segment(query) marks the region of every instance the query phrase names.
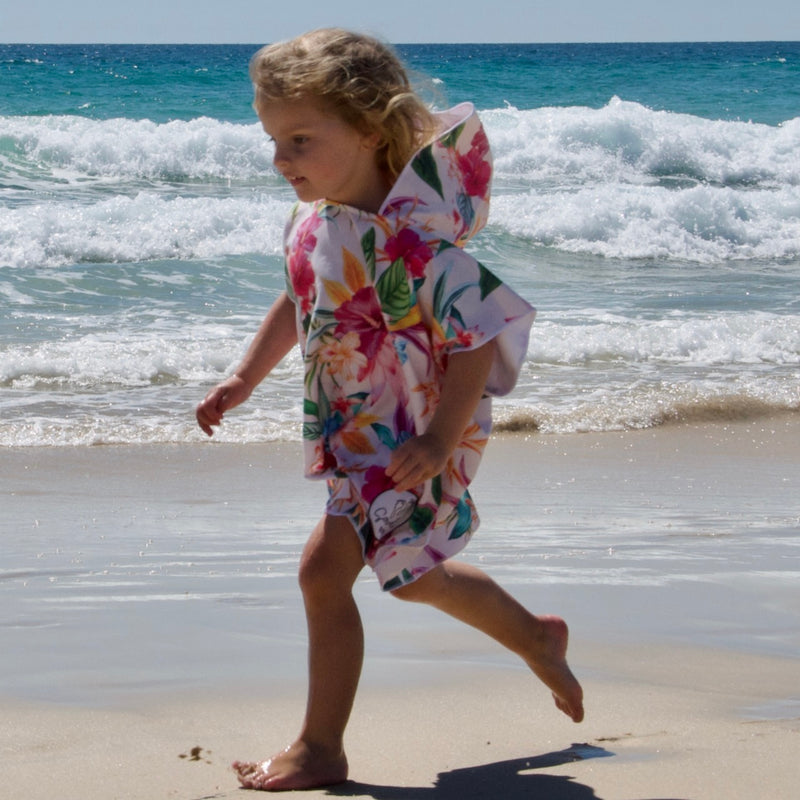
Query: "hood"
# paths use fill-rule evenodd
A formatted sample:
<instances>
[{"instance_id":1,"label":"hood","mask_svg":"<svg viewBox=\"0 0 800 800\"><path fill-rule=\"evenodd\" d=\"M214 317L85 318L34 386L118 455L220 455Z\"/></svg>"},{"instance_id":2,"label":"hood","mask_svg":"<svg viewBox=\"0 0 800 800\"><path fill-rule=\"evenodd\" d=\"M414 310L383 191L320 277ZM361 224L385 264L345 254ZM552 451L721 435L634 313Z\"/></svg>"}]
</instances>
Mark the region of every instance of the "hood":
<instances>
[{"instance_id":1,"label":"hood","mask_svg":"<svg viewBox=\"0 0 800 800\"><path fill-rule=\"evenodd\" d=\"M400 217L436 236L461 247L484 226L488 218L492 165L489 143L481 123L471 103L463 103L449 110L435 114L439 129L435 139L417 152L401 173L381 209L380 214L387 217Z\"/></svg>"}]
</instances>

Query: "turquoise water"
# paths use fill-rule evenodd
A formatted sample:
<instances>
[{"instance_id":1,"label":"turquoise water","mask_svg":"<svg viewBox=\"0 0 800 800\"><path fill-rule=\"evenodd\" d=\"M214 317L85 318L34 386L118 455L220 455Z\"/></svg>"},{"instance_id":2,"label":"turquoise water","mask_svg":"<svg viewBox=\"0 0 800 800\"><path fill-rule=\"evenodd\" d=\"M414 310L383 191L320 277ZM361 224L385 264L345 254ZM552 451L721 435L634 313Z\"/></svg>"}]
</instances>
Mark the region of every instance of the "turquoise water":
<instances>
[{"instance_id":1,"label":"turquoise water","mask_svg":"<svg viewBox=\"0 0 800 800\"><path fill-rule=\"evenodd\" d=\"M668 110L713 119L750 120L774 125L796 116L800 101L800 43L544 44L432 44L399 46L402 56L424 83L427 77L442 82L449 103L471 100L480 108L497 108L507 103L521 109L548 106L603 106L615 95L655 110ZM251 90L246 78L246 65L257 45L0 45L0 73L4 90L0 110L3 115L76 114L102 120L114 117L144 118L159 122L203 115L234 122L251 122Z\"/></svg>"},{"instance_id":2,"label":"turquoise water","mask_svg":"<svg viewBox=\"0 0 800 800\"><path fill-rule=\"evenodd\" d=\"M650 427L669 421L763 417L800 409L800 43L737 43L731 44L487 45L413 45L399 48L439 107L471 98L480 110L494 150L495 177L490 225L475 244L475 253L538 307L539 314L519 387L496 405L498 423L546 433ZM46 46L0 44L0 446L197 441L192 408L208 387L230 371L282 283L281 232L294 197L271 166L271 148L252 111L247 63L256 46ZM297 438L299 363L294 354L265 383L258 399L232 417L219 438L243 441Z\"/></svg>"}]
</instances>

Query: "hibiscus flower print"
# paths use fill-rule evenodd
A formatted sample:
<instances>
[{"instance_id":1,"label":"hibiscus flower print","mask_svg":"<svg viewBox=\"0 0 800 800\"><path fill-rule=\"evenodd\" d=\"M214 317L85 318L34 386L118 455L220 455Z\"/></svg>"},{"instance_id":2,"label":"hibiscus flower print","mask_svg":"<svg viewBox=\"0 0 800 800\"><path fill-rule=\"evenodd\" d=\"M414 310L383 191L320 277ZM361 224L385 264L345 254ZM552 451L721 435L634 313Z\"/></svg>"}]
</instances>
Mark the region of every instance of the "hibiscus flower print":
<instances>
[{"instance_id":1,"label":"hibiscus flower print","mask_svg":"<svg viewBox=\"0 0 800 800\"><path fill-rule=\"evenodd\" d=\"M317 246L317 239L314 232L323 221L318 215L311 215L299 225L297 236L292 248L287 253L287 270L290 282L294 293L299 302L303 314L308 314L312 309L315 298L315 277L309 256Z\"/></svg>"},{"instance_id":2,"label":"hibiscus flower print","mask_svg":"<svg viewBox=\"0 0 800 800\"><path fill-rule=\"evenodd\" d=\"M424 277L427 264L433 256L433 252L427 242L421 238L417 232L410 228L403 228L395 235L391 236L386 240L385 249L386 256L392 263L399 259L403 261L406 270L415 278Z\"/></svg>"},{"instance_id":3,"label":"hibiscus flower print","mask_svg":"<svg viewBox=\"0 0 800 800\"><path fill-rule=\"evenodd\" d=\"M480 129L472 139L469 151L465 154L457 154L457 161L458 167L463 176L463 184L468 196L485 198L488 192L492 171L491 163L486 159L489 152L489 143L484 131Z\"/></svg>"},{"instance_id":4,"label":"hibiscus flower print","mask_svg":"<svg viewBox=\"0 0 800 800\"><path fill-rule=\"evenodd\" d=\"M341 304L334 312L334 316L338 323L334 335L342 338L350 332L355 333L359 339L358 351L369 361L375 360L376 355L381 349L388 332L377 293L372 285L360 289L352 295L351 299Z\"/></svg>"},{"instance_id":5,"label":"hibiscus flower print","mask_svg":"<svg viewBox=\"0 0 800 800\"><path fill-rule=\"evenodd\" d=\"M366 471L365 478L362 490L362 496L366 503L371 504L379 495L388 490L394 489L396 483L386 475L385 468L381 466L370 466Z\"/></svg>"},{"instance_id":6,"label":"hibiscus flower print","mask_svg":"<svg viewBox=\"0 0 800 800\"><path fill-rule=\"evenodd\" d=\"M318 358L327 368L330 375L341 378L345 383L355 380L368 365L367 357L359 351L360 338L357 332L350 331L340 338L330 337L318 352Z\"/></svg>"}]
</instances>

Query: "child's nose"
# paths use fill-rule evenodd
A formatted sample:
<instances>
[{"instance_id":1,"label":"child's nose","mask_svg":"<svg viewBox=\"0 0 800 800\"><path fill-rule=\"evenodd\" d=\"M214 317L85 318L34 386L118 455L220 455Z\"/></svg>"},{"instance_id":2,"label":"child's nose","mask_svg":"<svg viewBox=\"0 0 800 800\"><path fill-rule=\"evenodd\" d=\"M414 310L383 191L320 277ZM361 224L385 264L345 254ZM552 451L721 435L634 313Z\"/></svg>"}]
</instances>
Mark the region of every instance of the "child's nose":
<instances>
[{"instance_id":1,"label":"child's nose","mask_svg":"<svg viewBox=\"0 0 800 800\"><path fill-rule=\"evenodd\" d=\"M288 163L288 159L283 148L281 148L276 145L273 157L273 163L277 168L280 164L284 165Z\"/></svg>"}]
</instances>

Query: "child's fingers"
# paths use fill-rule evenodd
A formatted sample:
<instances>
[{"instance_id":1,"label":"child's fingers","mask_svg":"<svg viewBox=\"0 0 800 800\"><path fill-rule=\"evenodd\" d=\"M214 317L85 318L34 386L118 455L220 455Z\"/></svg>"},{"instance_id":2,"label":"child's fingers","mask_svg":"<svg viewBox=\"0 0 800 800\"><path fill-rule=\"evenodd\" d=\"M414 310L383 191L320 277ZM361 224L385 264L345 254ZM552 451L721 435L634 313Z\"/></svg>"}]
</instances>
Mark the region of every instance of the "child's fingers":
<instances>
[{"instance_id":1,"label":"child's fingers","mask_svg":"<svg viewBox=\"0 0 800 800\"><path fill-rule=\"evenodd\" d=\"M392 453L390 462L386 469L386 475L397 482L401 479L407 471L408 467L408 459L403 445L402 447Z\"/></svg>"},{"instance_id":2,"label":"child's fingers","mask_svg":"<svg viewBox=\"0 0 800 800\"><path fill-rule=\"evenodd\" d=\"M403 491L414 486L417 482L414 477L418 469L419 463L413 447L409 447L410 442L407 442L393 453L390 463L386 470L386 475L394 481L398 490Z\"/></svg>"},{"instance_id":3,"label":"child's fingers","mask_svg":"<svg viewBox=\"0 0 800 800\"><path fill-rule=\"evenodd\" d=\"M397 491L403 492L413 488L421 483L423 483L425 479L422 474L417 468L412 467L405 469L400 473L396 474L393 478L395 481Z\"/></svg>"},{"instance_id":4,"label":"child's fingers","mask_svg":"<svg viewBox=\"0 0 800 800\"><path fill-rule=\"evenodd\" d=\"M196 419L200 428L209 436L213 436L213 425L219 425L222 419L221 415L216 415L212 416L207 413L202 403L196 410Z\"/></svg>"},{"instance_id":5,"label":"child's fingers","mask_svg":"<svg viewBox=\"0 0 800 800\"><path fill-rule=\"evenodd\" d=\"M438 474L441 470L440 457L436 448L423 437L419 437L406 442L393 453L392 458L386 472L387 476L394 480L398 491L405 491L415 487Z\"/></svg>"},{"instance_id":6,"label":"child's fingers","mask_svg":"<svg viewBox=\"0 0 800 800\"><path fill-rule=\"evenodd\" d=\"M209 436L213 435L213 431L212 426L217 426L222 422L223 415L225 392L221 390L217 387L209 393L197 407L196 412L196 418L199 425L204 432Z\"/></svg>"},{"instance_id":7,"label":"child's fingers","mask_svg":"<svg viewBox=\"0 0 800 800\"><path fill-rule=\"evenodd\" d=\"M213 436L214 431L209 425L202 423L198 421L199 426L204 433L209 437Z\"/></svg>"}]
</instances>

